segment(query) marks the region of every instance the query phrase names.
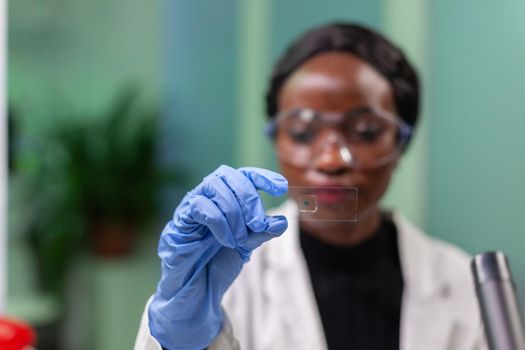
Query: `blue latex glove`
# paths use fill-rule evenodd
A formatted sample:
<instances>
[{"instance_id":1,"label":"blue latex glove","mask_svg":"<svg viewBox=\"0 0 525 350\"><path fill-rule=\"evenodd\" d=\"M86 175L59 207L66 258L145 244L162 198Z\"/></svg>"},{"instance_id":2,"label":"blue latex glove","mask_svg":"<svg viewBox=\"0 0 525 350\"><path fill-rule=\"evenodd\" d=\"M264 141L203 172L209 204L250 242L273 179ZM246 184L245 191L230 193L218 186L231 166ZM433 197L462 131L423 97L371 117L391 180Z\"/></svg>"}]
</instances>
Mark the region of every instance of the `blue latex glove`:
<instances>
[{"instance_id":1,"label":"blue latex glove","mask_svg":"<svg viewBox=\"0 0 525 350\"><path fill-rule=\"evenodd\" d=\"M162 261L162 275L155 295L149 307L149 324L151 333L166 350L205 349L221 331L224 317L220 302L225 292L239 274L244 263L248 261L252 251L266 241L283 233L287 227L287 219L283 216L266 216L257 189L276 196L282 195L288 191L287 179L274 172L258 168L241 168L237 170L227 166L222 165L193 190L186 195L175 211L173 220L168 223L161 235L158 250L158 254Z\"/></svg>"}]
</instances>

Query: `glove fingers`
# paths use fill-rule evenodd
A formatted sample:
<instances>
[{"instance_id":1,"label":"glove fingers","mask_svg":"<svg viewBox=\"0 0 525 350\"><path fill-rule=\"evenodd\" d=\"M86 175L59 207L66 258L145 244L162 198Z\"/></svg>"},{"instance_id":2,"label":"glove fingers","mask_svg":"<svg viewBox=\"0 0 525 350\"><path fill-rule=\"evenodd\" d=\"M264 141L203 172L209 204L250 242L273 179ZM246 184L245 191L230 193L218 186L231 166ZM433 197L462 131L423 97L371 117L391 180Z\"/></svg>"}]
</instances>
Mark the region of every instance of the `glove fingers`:
<instances>
[{"instance_id":1,"label":"glove fingers","mask_svg":"<svg viewBox=\"0 0 525 350\"><path fill-rule=\"evenodd\" d=\"M233 249L236 245L234 237L227 220L222 211L216 205L213 201L206 197L197 195L192 195L189 199L189 205L192 209L191 216L194 222L198 223L205 226L209 229L220 244Z\"/></svg>"},{"instance_id":2,"label":"glove fingers","mask_svg":"<svg viewBox=\"0 0 525 350\"><path fill-rule=\"evenodd\" d=\"M202 191L205 196L215 203L215 204L225 217L235 240L236 244L246 239L247 233L247 229L242 210L238 201L234 194L222 179L217 176L212 175L212 176L207 177L203 184Z\"/></svg>"},{"instance_id":3,"label":"glove fingers","mask_svg":"<svg viewBox=\"0 0 525 350\"><path fill-rule=\"evenodd\" d=\"M287 219L283 216L267 216L268 224L268 229L263 232L253 232L249 233L246 242L242 247L247 250L251 251L255 249L265 242L273 238L281 236L285 231L287 229L288 225Z\"/></svg>"},{"instance_id":4,"label":"glove fingers","mask_svg":"<svg viewBox=\"0 0 525 350\"><path fill-rule=\"evenodd\" d=\"M281 175L275 172L266 169L251 167L245 167L238 170L247 177L253 184L257 190L261 190L273 196L280 196L284 194L288 191L288 181Z\"/></svg>"},{"instance_id":5,"label":"glove fingers","mask_svg":"<svg viewBox=\"0 0 525 350\"><path fill-rule=\"evenodd\" d=\"M251 231L257 232L261 232L265 230L267 226L266 217L263 204L259 194L256 188L249 178L239 171L230 167L223 165L215 172L230 189L236 198L242 211L245 223Z\"/></svg>"},{"instance_id":6,"label":"glove fingers","mask_svg":"<svg viewBox=\"0 0 525 350\"><path fill-rule=\"evenodd\" d=\"M279 236L285 232L288 227L288 223L287 218L283 215L277 215L273 216L268 216L268 226L265 232L267 232L277 236Z\"/></svg>"}]
</instances>

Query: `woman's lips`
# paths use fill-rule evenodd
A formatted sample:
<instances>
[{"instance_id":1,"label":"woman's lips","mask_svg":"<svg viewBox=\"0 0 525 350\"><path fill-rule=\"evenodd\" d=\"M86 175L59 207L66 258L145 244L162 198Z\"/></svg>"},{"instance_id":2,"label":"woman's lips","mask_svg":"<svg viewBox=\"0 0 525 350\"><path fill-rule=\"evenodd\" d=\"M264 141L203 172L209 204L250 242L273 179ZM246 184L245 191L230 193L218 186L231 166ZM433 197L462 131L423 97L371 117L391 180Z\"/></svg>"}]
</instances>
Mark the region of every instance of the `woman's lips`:
<instances>
[{"instance_id":1,"label":"woman's lips","mask_svg":"<svg viewBox=\"0 0 525 350\"><path fill-rule=\"evenodd\" d=\"M325 179L317 178L319 179L309 178L302 182L300 186L296 186L292 185L291 187L297 187L292 192L302 195L308 194L316 196L316 200L322 204L339 206L342 205L347 205L344 203L356 203L358 195L358 187L354 180L346 179L331 179L323 178Z\"/></svg>"},{"instance_id":2,"label":"woman's lips","mask_svg":"<svg viewBox=\"0 0 525 350\"><path fill-rule=\"evenodd\" d=\"M316 196L318 201L320 202L332 204L337 203L341 203L347 201L353 197L355 200L355 195L356 191L354 188L340 187L329 187L325 188L320 188L313 191Z\"/></svg>"}]
</instances>

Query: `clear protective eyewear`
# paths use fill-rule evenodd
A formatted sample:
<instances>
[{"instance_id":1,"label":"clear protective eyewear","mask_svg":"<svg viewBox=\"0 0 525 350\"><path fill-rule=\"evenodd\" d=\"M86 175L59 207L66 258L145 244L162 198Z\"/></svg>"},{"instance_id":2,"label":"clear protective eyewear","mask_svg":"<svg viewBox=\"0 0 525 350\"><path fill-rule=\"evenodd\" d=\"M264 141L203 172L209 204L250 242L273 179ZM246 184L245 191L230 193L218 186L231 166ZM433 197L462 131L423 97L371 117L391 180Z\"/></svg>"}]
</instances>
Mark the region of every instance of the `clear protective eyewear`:
<instances>
[{"instance_id":1,"label":"clear protective eyewear","mask_svg":"<svg viewBox=\"0 0 525 350\"><path fill-rule=\"evenodd\" d=\"M279 142L277 149L280 160L293 166L305 168L313 167L326 156L338 156L344 165L361 169L371 169L385 165L393 161L399 156L411 137L411 127L396 115L368 107L363 107L343 113L337 112L321 112L305 108L299 108L278 113L267 126L267 133Z\"/></svg>"}]
</instances>

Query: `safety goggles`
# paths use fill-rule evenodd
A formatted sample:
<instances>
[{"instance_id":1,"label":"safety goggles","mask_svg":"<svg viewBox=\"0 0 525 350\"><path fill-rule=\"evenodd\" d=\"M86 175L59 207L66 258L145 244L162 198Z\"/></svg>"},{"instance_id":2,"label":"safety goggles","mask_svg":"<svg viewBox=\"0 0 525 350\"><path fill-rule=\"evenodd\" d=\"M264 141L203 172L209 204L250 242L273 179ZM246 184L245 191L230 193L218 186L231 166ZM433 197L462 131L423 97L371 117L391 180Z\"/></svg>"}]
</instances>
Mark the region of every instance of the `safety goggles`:
<instances>
[{"instance_id":1,"label":"safety goggles","mask_svg":"<svg viewBox=\"0 0 525 350\"><path fill-rule=\"evenodd\" d=\"M280 160L294 166L307 168L315 166L326 157L337 156L344 165L361 169L371 169L385 165L393 161L399 156L411 137L411 127L396 115L368 107L364 107L343 113L337 112L322 112L304 108L299 108L278 113L267 125L266 133L278 142L277 152Z\"/></svg>"}]
</instances>

